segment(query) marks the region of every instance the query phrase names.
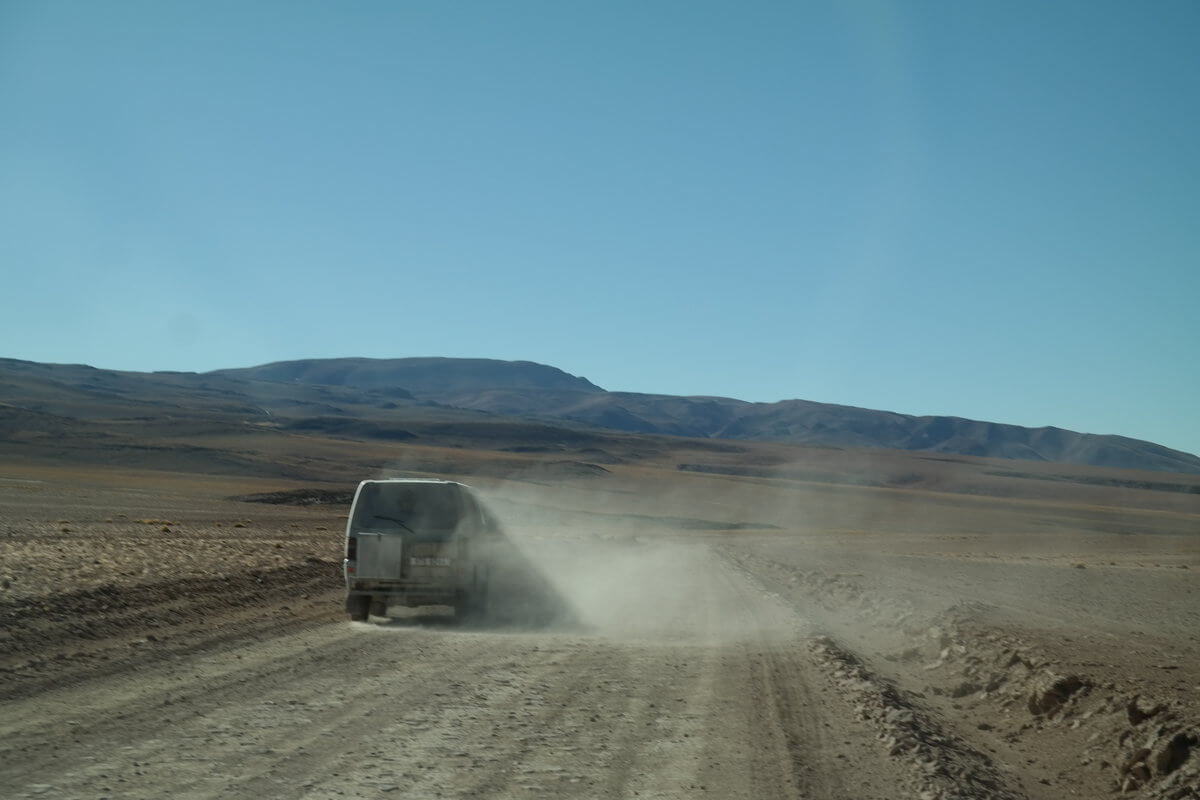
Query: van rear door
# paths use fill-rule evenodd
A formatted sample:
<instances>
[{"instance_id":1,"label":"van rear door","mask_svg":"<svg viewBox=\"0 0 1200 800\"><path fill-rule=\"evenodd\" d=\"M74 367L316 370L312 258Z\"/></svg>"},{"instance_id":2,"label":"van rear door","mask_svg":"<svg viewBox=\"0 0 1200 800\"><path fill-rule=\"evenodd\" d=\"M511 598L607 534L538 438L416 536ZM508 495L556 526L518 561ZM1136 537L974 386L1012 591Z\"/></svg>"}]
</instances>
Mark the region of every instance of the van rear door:
<instances>
[{"instance_id":1,"label":"van rear door","mask_svg":"<svg viewBox=\"0 0 1200 800\"><path fill-rule=\"evenodd\" d=\"M413 542L408 550L405 576L413 580L428 583L439 584L454 580L461 567L461 560L464 550L463 544L455 539L450 541L421 541Z\"/></svg>"}]
</instances>

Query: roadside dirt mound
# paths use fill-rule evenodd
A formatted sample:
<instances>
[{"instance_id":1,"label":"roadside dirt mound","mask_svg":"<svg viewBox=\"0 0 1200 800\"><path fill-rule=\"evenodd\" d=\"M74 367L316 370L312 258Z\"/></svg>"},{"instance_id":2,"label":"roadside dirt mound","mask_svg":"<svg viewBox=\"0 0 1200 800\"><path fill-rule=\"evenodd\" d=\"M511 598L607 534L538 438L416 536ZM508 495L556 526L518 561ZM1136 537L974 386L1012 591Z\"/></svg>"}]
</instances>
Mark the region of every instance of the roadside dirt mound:
<instances>
[{"instance_id":1,"label":"roadside dirt mound","mask_svg":"<svg viewBox=\"0 0 1200 800\"><path fill-rule=\"evenodd\" d=\"M810 641L810 649L815 657L829 669L835 684L854 708L858 718L874 724L889 754L905 763L917 785L920 798L977 798L989 800L1021 800L1023 796L1005 785L1005 778L989 756L948 733L936 717L893 684L872 673L856 656L841 648L831 637L819 636Z\"/></svg>"},{"instance_id":2,"label":"roadside dirt mound","mask_svg":"<svg viewBox=\"0 0 1200 800\"><path fill-rule=\"evenodd\" d=\"M606 468L592 463L575 460L564 459L551 461L543 461L520 465L512 464L497 464L491 471L494 476L527 481L551 481L576 478L593 478L607 476L611 472Z\"/></svg>"},{"instance_id":3,"label":"roadside dirt mound","mask_svg":"<svg viewBox=\"0 0 1200 800\"><path fill-rule=\"evenodd\" d=\"M1078 765L1100 772L1109 791L1136 792L1143 798L1200 798L1200 714L1180 696L1145 697L1135 689L1139 682L1128 675L1063 673L1056 659L1029 640L981 628L970 607L950 610L937 622L935 635L925 634L917 661L933 657L922 668L932 675L930 692L957 700L960 707L982 716L993 715L1004 721L998 728L1012 745L1045 740L1047 736L1066 746L1064 755L1073 752Z\"/></svg>"},{"instance_id":4,"label":"roadside dirt mound","mask_svg":"<svg viewBox=\"0 0 1200 800\"><path fill-rule=\"evenodd\" d=\"M322 505L344 505L349 506L353 500L354 490L333 490L314 488L301 489L235 496L227 498L234 501L285 505L305 506Z\"/></svg>"},{"instance_id":5,"label":"roadside dirt mound","mask_svg":"<svg viewBox=\"0 0 1200 800\"><path fill-rule=\"evenodd\" d=\"M774 575L793 597L802 597L814 620L841 634L859 652L872 653L873 667L843 653L832 639L816 641L816 653L836 665L835 676L871 717L880 721L901 749L919 752L929 744L946 744L921 732L939 729L931 720L943 719L976 754L988 751L1010 763L1023 761L1038 778L1039 791L1070 786L1083 793L1120 792L1154 800L1200 799L1200 710L1192 692L1166 690L1168 686L1190 687L1195 675L1181 676L1173 684L1151 683L1132 665L1124 669L1114 655L1099 651L1082 668L1065 666L1073 633L1065 629L1058 641L1045 639L1035 631L1010 629L995 622L988 605L964 602L934 613L902 598L884 595L861 582L862 575L793 569L763 560L743 564L758 575ZM922 759L931 764L949 755L951 766L962 759L944 748ZM1164 662L1158 667L1168 675L1181 671L1179 665ZM880 673L897 694L878 690Z\"/></svg>"},{"instance_id":6,"label":"roadside dirt mound","mask_svg":"<svg viewBox=\"0 0 1200 800\"><path fill-rule=\"evenodd\" d=\"M287 422L283 427L288 430L355 439L371 439L387 441L407 441L417 438L416 434L406 429L383 422L342 417L321 416L297 419Z\"/></svg>"},{"instance_id":7,"label":"roadside dirt mound","mask_svg":"<svg viewBox=\"0 0 1200 800\"><path fill-rule=\"evenodd\" d=\"M554 474L589 477L608 474L609 470L597 464L572 460L559 460L545 463L541 468Z\"/></svg>"},{"instance_id":8,"label":"roadside dirt mound","mask_svg":"<svg viewBox=\"0 0 1200 800\"><path fill-rule=\"evenodd\" d=\"M0 697L18 696L38 686L68 682L75 673L92 675L127 668L129 660L149 660L238 633L244 635L251 620L275 628L286 627L290 618L316 613L324 617L341 610L333 595L341 585L340 564L311 557L304 562L271 569L227 573L216 576L136 584L110 584L84 590L31 597L0 597Z\"/></svg>"}]
</instances>

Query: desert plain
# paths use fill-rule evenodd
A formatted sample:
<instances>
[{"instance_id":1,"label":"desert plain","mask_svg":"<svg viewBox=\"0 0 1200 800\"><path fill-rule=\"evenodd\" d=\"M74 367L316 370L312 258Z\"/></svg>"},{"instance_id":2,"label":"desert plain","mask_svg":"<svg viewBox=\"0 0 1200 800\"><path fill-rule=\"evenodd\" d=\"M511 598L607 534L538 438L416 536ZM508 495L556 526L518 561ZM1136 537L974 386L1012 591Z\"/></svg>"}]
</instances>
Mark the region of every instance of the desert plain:
<instances>
[{"instance_id":1,"label":"desert plain","mask_svg":"<svg viewBox=\"0 0 1200 800\"><path fill-rule=\"evenodd\" d=\"M608 441L461 439L438 445L256 432L160 443L146 458L40 444L0 452L0 796L8 798L526 798L1200 798L1200 476L904 452L615 435ZM445 477L474 485L533 567L556 589L564 609L551 624L516 618L458 622L443 609L393 609L388 617L352 624L343 610L341 564L347 500L358 480L383 476Z\"/></svg>"}]
</instances>

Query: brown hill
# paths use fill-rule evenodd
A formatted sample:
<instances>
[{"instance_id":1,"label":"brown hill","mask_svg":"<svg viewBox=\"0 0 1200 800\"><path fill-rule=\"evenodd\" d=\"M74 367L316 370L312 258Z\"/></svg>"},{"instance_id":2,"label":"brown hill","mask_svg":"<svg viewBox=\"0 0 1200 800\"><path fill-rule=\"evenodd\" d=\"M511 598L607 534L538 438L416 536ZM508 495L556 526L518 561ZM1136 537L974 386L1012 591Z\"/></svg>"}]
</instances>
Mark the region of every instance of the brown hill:
<instances>
[{"instance_id":1,"label":"brown hill","mask_svg":"<svg viewBox=\"0 0 1200 800\"><path fill-rule=\"evenodd\" d=\"M1055 427L1032 428L946 416L918 416L802 400L756 403L721 397L686 397L607 391L555 368L523 362L445 359L333 359L286 362L211 374L266 380L284 379L296 383L331 382L338 386L366 389L394 382L422 400L502 415L542 417L631 432L695 437L778 441L842 447L873 447L1200 474L1200 457L1149 442L1118 436L1075 432Z\"/></svg>"},{"instance_id":2,"label":"brown hill","mask_svg":"<svg viewBox=\"0 0 1200 800\"><path fill-rule=\"evenodd\" d=\"M1147 442L1119 436L1079 433L1054 427L1032 428L943 416L917 416L800 400L758 404L722 397L683 397L608 391L555 368L528 362L433 358L376 360L355 358L294 361L201 374L176 372L143 373L0 359L0 402L9 405L8 427L20 428L15 411L50 415L61 428L71 420L116 420L216 426L234 430L250 422L280 430L365 440L406 441L412 439L467 443L486 440L499 446L557 448L565 445L604 447L607 435L602 430L699 438L756 440L836 447L867 447L1200 474L1200 457ZM46 416L33 427L51 424Z\"/></svg>"}]
</instances>

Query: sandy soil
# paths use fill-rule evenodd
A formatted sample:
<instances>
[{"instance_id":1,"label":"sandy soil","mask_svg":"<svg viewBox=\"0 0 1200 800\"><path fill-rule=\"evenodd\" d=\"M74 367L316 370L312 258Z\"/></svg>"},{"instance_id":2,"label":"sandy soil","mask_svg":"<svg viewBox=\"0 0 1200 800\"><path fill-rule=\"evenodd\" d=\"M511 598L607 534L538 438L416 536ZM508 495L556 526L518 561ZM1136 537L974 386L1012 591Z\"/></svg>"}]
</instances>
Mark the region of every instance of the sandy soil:
<instances>
[{"instance_id":1,"label":"sandy soil","mask_svg":"<svg viewBox=\"0 0 1200 800\"><path fill-rule=\"evenodd\" d=\"M398 797L923 798L1200 797L1200 514L1184 509L1098 512L1093 506L806 487L635 469L552 487L491 483L488 495L529 556L569 598L581 623L553 629L458 624L439 610L403 611L367 624L347 622L339 604L342 508L266 506L227 500L233 495L290 488L287 482L6 468L0 479L0 797ZM1097 532L1096 519L1127 532ZM812 509L798 526L796 504Z\"/></svg>"}]
</instances>

